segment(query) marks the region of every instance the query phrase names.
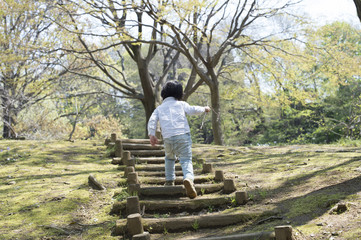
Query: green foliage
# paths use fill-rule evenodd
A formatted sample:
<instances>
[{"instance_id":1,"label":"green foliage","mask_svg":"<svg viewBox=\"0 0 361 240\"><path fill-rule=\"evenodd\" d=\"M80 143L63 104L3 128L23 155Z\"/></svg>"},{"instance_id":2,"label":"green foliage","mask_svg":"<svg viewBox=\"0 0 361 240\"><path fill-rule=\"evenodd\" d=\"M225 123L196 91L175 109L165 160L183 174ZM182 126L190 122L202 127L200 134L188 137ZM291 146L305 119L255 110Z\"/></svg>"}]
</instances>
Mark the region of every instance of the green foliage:
<instances>
[{"instance_id":1,"label":"green foliage","mask_svg":"<svg viewBox=\"0 0 361 240\"><path fill-rule=\"evenodd\" d=\"M118 201L122 201L126 199L131 196L128 192L126 188L123 188L125 189L121 189L123 190L115 196L115 199Z\"/></svg>"},{"instance_id":2,"label":"green foliage","mask_svg":"<svg viewBox=\"0 0 361 240\"><path fill-rule=\"evenodd\" d=\"M361 35L361 31L354 29L348 24L336 22L330 25L326 25L314 31L308 31L308 41L306 46L302 48L296 45L281 44L280 48L294 53L293 56L274 50L271 56L267 57L267 53L253 49L252 61L256 63L253 70L259 70L261 74L255 73L251 76L256 76L274 86L265 96L263 92L260 99L267 99L262 102L257 101L257 107L263 110L251 120L250 115L242 117L254 123L247 134L249 143L256 144L271 144L288 143L292 144L307 143L329 143L337 141L342 138L348 139L355 139L360 138L360 129L359 120L361 115L360 102L361 91L360 86L361 72L359 67L361 63L360 52L361 46L359 40ZM256 97L259 92L252 90L248 93Z\"/></svg>"},{"instance_id":3,"label":"green foliage","mask_svg":"<svg viewBox=\"0 0 361 240\"><path fill-rule=\"evenodd\" d=\"M168 234L168 231L166 227L164 226L163 234L166 235Z\"/></svg>"},{"instance_id":4,"label":"green foliage","mask_svg":"<svg viewBox=\"0 0 361 240\"><path fill-rule=\"evenodd\" d=\"M195 220L193 224L192 223L192 227L196 232L198 230L200 226L199 225L198 220Z\"/></svg>"}]
</instances>

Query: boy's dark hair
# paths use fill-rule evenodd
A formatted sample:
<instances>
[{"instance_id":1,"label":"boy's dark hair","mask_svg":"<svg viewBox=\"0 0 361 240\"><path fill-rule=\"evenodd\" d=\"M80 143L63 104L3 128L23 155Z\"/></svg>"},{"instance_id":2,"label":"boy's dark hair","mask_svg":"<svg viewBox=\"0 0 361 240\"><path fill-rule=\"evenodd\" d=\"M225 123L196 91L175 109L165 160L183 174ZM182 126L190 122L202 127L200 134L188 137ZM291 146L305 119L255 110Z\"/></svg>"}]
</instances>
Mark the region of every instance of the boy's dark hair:
<instances>
[{"instance_id":1,"label":"boy's dark hair","mask_svg":"<svg viewBox=\"0 0 361 240\"><path fill-rule=\"evenodd\" d=\"M178 100L181 100L183 96L183 90L182 86L179 82L175 81L168 81L163 87L161 92L161 96L163 99L163 100L168 97L173 97Z\"/></svg>"}]
</instances>

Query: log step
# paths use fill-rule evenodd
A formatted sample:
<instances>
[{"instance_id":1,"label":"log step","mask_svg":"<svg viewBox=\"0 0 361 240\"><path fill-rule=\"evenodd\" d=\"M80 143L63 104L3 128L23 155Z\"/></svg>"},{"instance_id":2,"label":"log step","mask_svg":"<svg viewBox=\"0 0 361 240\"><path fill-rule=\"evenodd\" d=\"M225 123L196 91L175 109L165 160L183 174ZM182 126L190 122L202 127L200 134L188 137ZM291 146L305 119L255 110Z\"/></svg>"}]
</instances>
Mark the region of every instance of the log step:
<instances>
[{"instance_id":1,"label":"log step","mask_svg":"<svg viewBox=\"0 0 361 240\"><path fill-rule=\"evenodd\" d=\"M182 197L186 196L186 194L184 186L164 186L160 187L141 187L139 191L139 195L141 196L156 197ZM223 183L218 183L220 184L199 184L195 185L195 189L196 189L198 195L204 194L213 193L223 190Z\"/></svg>"},{"instance_id":2,"label":"log step","mask_svg":"<svg viewBox=\"0 0 361 240\"><path fill-rule=\"evenodd\" d=\"M161 199L153 200L140 200L139 203L142 210L144 205L145 214L158 213L170 213L193 212L208 208L210 206L215 207L224 206L232 203L232 197L228 196L220 197L198 197L195 199L187 199L159 200ZM127 200L115 202L111 211L112 214L125 215L126 206Z\"/></svg>"},{"instance_id":3,"label":"log step","mask_svg":"<svg viewBox=\"0 0 361 240\"><path fill-rule=\"evenodd\" d=\"M151 164L153 165L136 165L135 168L137 172L140 171L164 171L165 169L164 164L159 165L155 165ZM175 168L176 171L181 171L182 169L180 165L176 165Z\"/></svg>"},{"instance_id":4,"label":"log step","mask_svg":"<svg viewBox=\"0 0 361 240\"><path fill-rule=\"evenodd\" d=\"M164 149L163 145L157 145L153 146L148 142L147 144L129 143L122 143L123 150L160 150Z\"/></svg>"},{"instance_id":5,"label":"log step","mask_svg":"<svg viewBox=\"0 0 361 240\"><path fill-rule=\"evenodd\" d=\"M164 167L163 166L163 171L136 171L138 172L138 176L151 177L165 177ZM183 176L183 172L180 170L175 172L176 176ZM194 174L196 175L200 175L201 174L201 170L194 170Z\"/></svg>"},{"instance_id":6,"label":"log step","mask_svg":"<svg viewBox=\"0 0 361 240\"><path fill-rule=\"evenodd\" d=\"M142 157L143 158L136 158L136 163L141 164L162 164L163 162L163 165L165 161L164 157L150 157L146 158Z\"/></svg>"},{"instance_id":7,"label":"log step","mask_svg":"<svg viewBox=\"0 0 361 240\"><path fill-rule=\"evenodd\" d=\"M131 155L132 155L136 157L164 157L165 155L165 151L163 150L131 150Z\"/></svg>"},{"instance_id":8,"label":"log step","mask_svg":"<svg viewBox=\"0 0 361 240\"><path fill-rule=\"evenodd\" d=\"M227 226L237 224L244 223L257 218L262 217L273 215L275 214L275 212L267 211L268 212L250 211L241 211L243 212L231 213L226 214L222 213L211 214L196 216L175 217L163 218L143 218L142 221L144 227L144 231L152 233L163 233L165 228L169 232L180 232L189 230L193 230L207 228L214 228ZM126 229L127 219L121 219L116 221L116 227L115 225L114 235L122 235L126 233Z\"/></svg>"},{"instance_id":9,"label":"log step","mask_svg":"<svg viewBox=\"0 0 361 240\"><path fill-rule=\"evenodd\" d=\"M271 232L259 232L243 234L237 234L222 236L214 237L198 238L198 240L256 240L254 239L261 240L274 240L275 238L275 232L273 231Z\"/></svg>"},{"instance_id":10,"label":"log step","mask_svg":"<svg viewBox=\"0 0 361 240\"><path fill-rule=\"evenodd\" d=\"M163 166L163 171L136 171L138 172L138 176L153 177L165 177L164 167ZM175 172L176 176L183 176L183 172L181 171L177 171Z\"/></svg>"},{"instance_id":11,"label":"log step","mask_svg":"<svg viewBox=\"0 0 361 240\"><path fill-rule=\"evenodd\" d=\"M150 144L150 140L148 139L120 139L123 145L123 143L139 144ZM160 140L159 139L158 144L163 144L163 142L164 141Z\"/></svg>"},{"instance_id":12,"label":"log step","mask_svg":"<svg viewBox=\"0 0 361 240\"><path fill-rule=\"evenodd\" d=\"M149 184L164 185L165 183L165 178L147 177L143 177L139 179L141 183ZM199 184L212 181L213 179L214 181L214 177L213 175L209 175L207 176L195 176L194 178L194 182L195 184ZM175 184L178 185L183 185L183 177L177 177L175 181ZM138 174L139 176L139 173Z\"/></svg>"}]
</instances>

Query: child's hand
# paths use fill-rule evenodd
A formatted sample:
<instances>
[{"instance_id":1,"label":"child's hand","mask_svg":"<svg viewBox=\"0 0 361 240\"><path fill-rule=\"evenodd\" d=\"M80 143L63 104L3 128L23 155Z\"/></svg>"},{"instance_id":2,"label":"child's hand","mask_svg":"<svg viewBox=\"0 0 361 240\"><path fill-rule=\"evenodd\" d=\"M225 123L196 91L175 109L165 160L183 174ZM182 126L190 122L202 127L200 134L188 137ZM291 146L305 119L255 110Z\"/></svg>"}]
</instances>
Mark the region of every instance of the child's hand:
<instances>
[{"instance_id":1,"label":"child's hand","mask_svg":"<svg viewBox=\"0 0 361 240\"><path fill-rule=\"evenodd\" d=\"M211 108L207 106L205 108L205 112L207 113L211 111Z\"/></svg>"},{"instance_id":2,"label":"child's hand","mask_svg":"<svg viewBox=\"0 0 361 240\"><path fill-rule=\"evenodd\" d=\"M156 137L152 135L148 136L150 137L150 142L152 146L156 146L154 145L158 143L158 141L157 137Z\"/></svg>"}]
</instances>

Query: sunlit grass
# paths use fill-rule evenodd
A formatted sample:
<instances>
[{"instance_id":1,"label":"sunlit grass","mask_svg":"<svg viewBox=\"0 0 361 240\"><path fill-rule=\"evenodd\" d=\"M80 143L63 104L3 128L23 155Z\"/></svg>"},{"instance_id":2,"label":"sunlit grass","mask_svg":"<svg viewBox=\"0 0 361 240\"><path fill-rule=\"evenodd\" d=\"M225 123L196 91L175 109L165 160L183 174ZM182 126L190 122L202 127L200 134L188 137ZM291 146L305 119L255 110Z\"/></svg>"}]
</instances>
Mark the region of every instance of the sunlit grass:
<instances>
[{"instance_id":1,"label":"sunlit grass","mask_svg":"<svg viewBox=\"0 0 361 240\"><path fill-rule=\"evenodd\" d=\"M100 239L104 238L104 229L93 232L92 227L80 229L72 227L79 223L85 225L107 222L103 225L93 226L98 229L107 228L108 235L110 235L108 223L116 220L108 214L112 200L112 190L116 187L118 172L114 166L110 164L109 158L105 157L105 148L95 141L81 141L73 143L64 141L0 141L0 150L4 149L0 153L0 179L1 183L0 190L1 197L0 204L0 233L1 239L37 239L44 235L53 239L62 239L69 233L89 235L96 239L98 234ZM87 181L89 174L95 175L99 181L103 182L105 186L109 186L109 190L97 193L93 190L89 189Z\"/></svg>"}]
</instances>

